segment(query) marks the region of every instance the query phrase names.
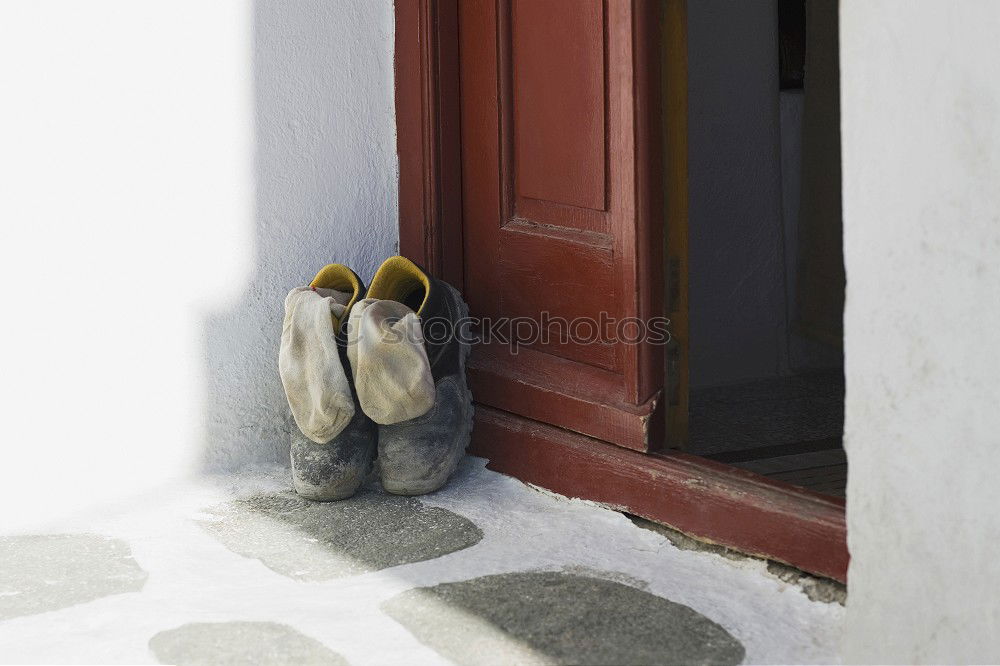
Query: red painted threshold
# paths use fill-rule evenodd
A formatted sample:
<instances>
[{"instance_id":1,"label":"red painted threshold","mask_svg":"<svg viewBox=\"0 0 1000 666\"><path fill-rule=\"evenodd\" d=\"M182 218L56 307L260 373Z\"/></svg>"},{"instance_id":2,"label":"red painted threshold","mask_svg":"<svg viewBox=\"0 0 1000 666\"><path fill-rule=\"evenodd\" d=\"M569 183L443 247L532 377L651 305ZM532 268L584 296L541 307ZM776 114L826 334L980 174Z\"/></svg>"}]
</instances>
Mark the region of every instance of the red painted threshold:
<instances>
[{"instance_id":1,"label":"red painted threshold","mask_svg":"<svg viewBox=\"0 0 1000 666\"><path fill-rule=\"evenodd\" d=\"M489 468L567 496L591 500L661 523L698 539L789 564L805 571L845 582L848 562L844 501L681 452L641 453L477 404L476 421L470 453L489 459Z\"/></svg>"}]
</instances>

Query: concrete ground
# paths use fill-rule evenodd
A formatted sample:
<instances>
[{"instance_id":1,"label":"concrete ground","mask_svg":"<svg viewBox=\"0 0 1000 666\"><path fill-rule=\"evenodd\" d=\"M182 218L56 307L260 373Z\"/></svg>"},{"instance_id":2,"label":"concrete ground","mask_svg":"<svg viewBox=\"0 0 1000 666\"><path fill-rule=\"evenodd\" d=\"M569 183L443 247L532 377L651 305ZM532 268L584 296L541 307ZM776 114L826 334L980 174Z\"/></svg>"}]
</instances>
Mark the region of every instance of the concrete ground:
<instances>
[{"instance_id":1,"label":"concrete ground","mask_svg":"<svg viewBox=\"0 0 1000 666\"><path fill-rule=\"evenodd\" d=\"M483 460L468 458L445 490L420 498L394 497L373 486L349 501L327 504L308 503L289 492L285 469L193 482L91 515L82 515L40 533L0 536L0 663L348 664L650 664L837 663L844 610L840 604L811 600L793 577L774 575L764 562L679 547L663 534L637 526L621 513L546 493L485 469Z\"/></svg>"}]
</instances>

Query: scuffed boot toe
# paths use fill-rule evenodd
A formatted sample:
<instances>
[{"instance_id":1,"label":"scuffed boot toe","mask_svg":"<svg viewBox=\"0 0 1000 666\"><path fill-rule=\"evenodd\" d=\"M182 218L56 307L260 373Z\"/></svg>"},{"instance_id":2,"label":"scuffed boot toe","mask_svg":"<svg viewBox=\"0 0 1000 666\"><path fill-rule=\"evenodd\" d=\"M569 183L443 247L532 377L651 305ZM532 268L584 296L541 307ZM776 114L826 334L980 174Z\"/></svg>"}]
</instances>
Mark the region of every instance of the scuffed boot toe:
<instances>
[{"instance_id":1,"label":"scuffed boot toe","mask_svg":"<svg viewBox=\"0 0 1000 666\"><path fill-rule=\"evenodd\" d=\"M450 376L437 383L434 407L423 416L396 424L379 426L379 462L383 487L388 492L400 495L420 495L436 491L443 486L459 464L469 443L473 412L471 397L465 384L464 376Z\"/></svg>"},{"instance_id":2,"label":"scuffed boot toe","mask_svg":"<svg viewBox=\"0 0 1000 666\"><path fill-rule=\"evenodd\" d=\"M307 438L295 426L291 436L291 458L293 485L295 492L304 498L316 501L334 501L348 498L356 492L370 471L376 448L376 425L359 408L347 426L336 438L325 444L319 444Z\"/></svg>"}]
</instances>

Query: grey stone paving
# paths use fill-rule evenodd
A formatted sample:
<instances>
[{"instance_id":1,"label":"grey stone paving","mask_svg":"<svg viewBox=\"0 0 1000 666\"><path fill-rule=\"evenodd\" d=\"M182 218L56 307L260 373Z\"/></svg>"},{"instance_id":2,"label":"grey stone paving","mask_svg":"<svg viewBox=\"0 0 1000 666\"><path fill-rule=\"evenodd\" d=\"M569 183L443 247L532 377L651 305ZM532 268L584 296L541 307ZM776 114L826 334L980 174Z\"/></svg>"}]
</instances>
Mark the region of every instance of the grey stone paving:
<instances>
[{"instance_id":1,"label":"grey stone paving","mask_svg":"<svg viewBox=\"0 0 1000 666\"><path fill-rule=\"evenodd\" d=\"M150 649L161 663L183 666L221 666L259 664L299 666L346 666L347 662L343 657L317 641L284 624L265 622L224 622L220 623L191 623L156 634L149 642Z\"/></svg>"},{"instance_id":2,"label":"grey stone paving","mask_svg":"<svg viewBox=\"0 0 1000 666\"><path fill-rule=\"evenodd\" d=\"M365 491L347 500L324 503L308 501L290 492L261 495L233 501L207 511L213 518L200 521L203 527L220 539L230 550L247 557L259 559L264 565L281 574L303 581L321 581L436 558L474 545L482 539L482 531L468 519L445 509L426 506L417 499L373 491Z\"/></svg>"},{"instance_id":3,"label":"grey stone paving","mask_svg":"<svg viewBox=\"0 0 1000 666\"><path fill-rule=\"evenodd\" d=\"M560 572L532 572L492 575L459 582L409 590L383 604L382 609L407 628L422 642L458 664L740 664L745 654L743 646L722 627L688 607L611 580Z\"/></svg>"},{"instance_id":4,"label":"grey stone paving","mask_svg":"<svg viewBox=\"0 0 1000 666\"><path fill-rule=\"evenodd\" d=\"M128 544L120 540L96 534L57 534L0 537L0 620L55 610L95 600L110 595L141 590L148 576L133 559Z\"/></svg>"}]
</instances>

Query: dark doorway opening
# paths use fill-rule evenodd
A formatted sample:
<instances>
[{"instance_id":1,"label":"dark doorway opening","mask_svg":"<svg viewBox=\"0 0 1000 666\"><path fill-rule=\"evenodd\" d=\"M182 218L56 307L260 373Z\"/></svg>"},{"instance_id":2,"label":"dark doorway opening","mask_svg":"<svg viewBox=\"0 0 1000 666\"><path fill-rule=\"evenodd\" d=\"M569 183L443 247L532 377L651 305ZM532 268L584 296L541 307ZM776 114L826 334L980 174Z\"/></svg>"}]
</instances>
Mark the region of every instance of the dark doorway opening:
<instances>
[{"instance_id":1,"label":"dark doorway opening","mask_svg":"<svg viewBox=\"0 0 1000 666\"><path fill-rule=\"evenodd\" d=\"M689 182L690 452L825 494L843 497L848 464L842 447L844 382L842 320L844 284L841 209L837 3L781 0L774 2L736 3L716 2L690 3L688 12Z\"/></svg>"}]
</instances>

